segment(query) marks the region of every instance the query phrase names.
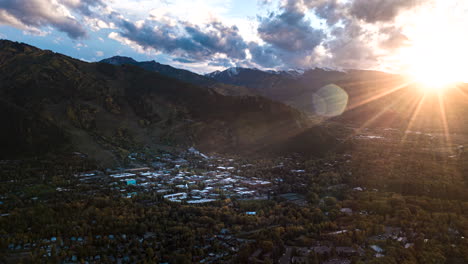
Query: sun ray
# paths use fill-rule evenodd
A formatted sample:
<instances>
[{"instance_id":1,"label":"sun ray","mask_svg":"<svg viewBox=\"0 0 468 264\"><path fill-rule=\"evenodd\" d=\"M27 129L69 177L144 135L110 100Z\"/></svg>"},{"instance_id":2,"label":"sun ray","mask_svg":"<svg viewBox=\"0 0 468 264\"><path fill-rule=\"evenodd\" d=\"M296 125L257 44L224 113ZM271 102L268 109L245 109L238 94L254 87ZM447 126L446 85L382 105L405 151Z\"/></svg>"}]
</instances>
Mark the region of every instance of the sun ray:
<instances>
[{"instance_id":1,"label":"sun ray","mask_svg":"<svg viewBox=\"0 0 468 264\"><path fill-rule=\"evenodd\" d=\"M383 97L391 94L404 88L409 86L413 82L406 82L391 89L387 90L375 95L361 101L356 102L355 104L348 107L347 111L351 110L369 103L379 99Z\"/></svg>"},{"instance_id":2,"label":"sun ray","mask_svg":"<svg viewBox=\"0 0 468 264\"><path fill-rule=\"evenodd\" d=\"M425 94L423 94L418 103L415 110L414 110L406 129L405 130L404 134L401 141L402 144L405 143L408 135L408 133L412 127L416 119L420 112L427 95Z\"/></svg>"},{"instance_id":3,"label":"sun ray","mask_svg":"<svg viewBox=\"0 0 468 264\"><path fill-rule=\"evenodd\" d=\"M367 120L359 127L349 136L348 135L347 140L351 138L353 138L357 135L362 132L362 130L370 124L372 123L384 114L390 109L392 108L399 103L400 103L400 99L404 97L406 95L400 95L398 99L394 100L393 104L388 105L382 109L372 117L368 120ZM389 93L375 99L376 100L384 96L401 89L406 86L402 85L404 86L399 85ZM369 101L365 103L369 103L373 101L374 100ZM361 106L364 104L360 105Z\"/></svg>"},{"instance_id":4,"label":"sun ray","mask_svg":"<svg viewBox=\"0 0 468 264\"><path fill-rule=\"evenodd\" d=\"M463 97L466 97L464 98L468 99L468 93L463 90L466 90L460 87L462 85L457 85L455 91L460 95ZM468 103L468 100L464 101L467 103ZM465 85L466 87L466 84Z\"/></svg>"},{"instance_id":5,"label":"sun ray","mask_svg":"<svg viewBox=\"0 0 468 264\"><path fill-rule=\"evenodd\" d=\"M440 113L444 132L444 137L446 145L450 151L451 154L453 152L451 148L452 147L451 140L450 132L447 118L444 100L443 101L442 94L439 93L437 96L438 96L438 100Z\"/></svg>"},{"instance_id":6,"label":"sun ray","mask_svg":"<svg viewBox=\"0 0 468 264\"><path fill-rule=\"evenodd\" d=\"M358 80L348 81L341 83L344 85L346 85L346 87L351 87L356 86L360 87L364 84L373 84L371 83L379 84L390 83L398 80L401 79L395 76L390 76L392 77L383 77L376 79L362 80Z\"/></svg>"}]
</instances>

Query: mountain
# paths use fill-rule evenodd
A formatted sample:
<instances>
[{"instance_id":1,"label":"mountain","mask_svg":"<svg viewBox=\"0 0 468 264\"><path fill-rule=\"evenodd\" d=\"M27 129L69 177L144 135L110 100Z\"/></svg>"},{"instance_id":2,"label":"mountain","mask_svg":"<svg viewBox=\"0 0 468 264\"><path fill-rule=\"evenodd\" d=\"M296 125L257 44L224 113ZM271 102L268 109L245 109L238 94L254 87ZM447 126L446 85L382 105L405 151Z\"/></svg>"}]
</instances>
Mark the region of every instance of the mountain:
<instances>
[{"instance_id":1,"label":"mountain","mask_svg":"<svg viewBox=\"0 0 468 264\"><path fill-rule=\"evenodd\" d=\"M400 77L380 72L351 70L346 72L317 68L304 71L263 71L258 69L238 68L229 68L229 69L208 74L212 78L220 82L235 85L247 87L261 95L270 99L287 104L306 113L313 117L324 118L320 114L321 109L314 100L320 89L329 85L334 85L338 86L342 93L347 95L346 112L337 118L344 122L354 122L361 123L368 119L377 112L380 112L383 105L390 104L393 99L385 98L361 106L356 109L352 106L359 104L365 98L374 96L376 94L383 93L402 81ZM381 116L393 115L393 113L388 113Z\"/></svg>"},{"instance_id":2,"label":"mountain","mask_svg":"<svg viewBox=\"0 0 468 264\"><path fill-rule=\"evenodd\" d=\"M215 71L204 75L206 76L215 79L219 81L228 82L236 82L236 81L250 85L251 84L248 80L248 76L251 76L256 74L259 75L265 74L268 75L276 75L287 78L292 78L299 77L305 72L301 70L277 71L272 70L264 71L260 70L256 68L231 67L223 71ZM243 79L243 78L247 77L247 80ZM232 79L236 79L235 81Z\"/></svg>"},{"instance_id":3,"label":"mountain","mask_svg":"<svg viewBox=\"0 0 468 264\"><path fill-rule=\"evenodd\" d=\"M142 68L148 71L156 72L162 75L177 79L189 83L204 87L208 87L223 95L238 96L251 95L253 96L258 94L247 88L219 82L212 78L194 73L190 71L176 68L153 61L149 61L137 62L132 58L120 56L115 56L99 61L102 63L106 63L114 65L134 65Z\"/></svg>"},{"instance_id":4,"label":"mountain","mask_svg":"<svg viewBox=\"0 0 468 264\"><path fill-rule=\"evenodd\" d=\"M278 145L306 131L314 139L313 133L324 135L310 144L311 153L315 151L314 144L321 145L323 137L336 138L321 128L310 129L309 121L302 113L286 105L256 96L224 96L209 88L193 85L127 64L120 66L104 63L88 63L46 50L42 50L26 44L2 40L0 44L0 103L2 121L6 124L0 132L0 159L39 155L51 152L80 152L106 165L118 163L131 152L157 149L162 146L185 148L192 146L207 152L251 153L272 145Z\"/></svg>"},{"instance_id":5,"label":"mountain","mask_svg":"<svg viewBox=\"0 0 468 264\"><path fill-rule=\"evenodd\" d=\"M424 90L415 83L402 76L377 71L357 70L338 71L334 70L317 68L304 71L281 72L242 68L231 68L224 71L213 72L207 75L216 80L223 83L247 87L261 95L276 101L287 104L308 114L313 118L328 119L358 127L367 126L406 128L413 117L416 103L424 97L425 101L418 114L419 118L415 119L413 125L438 129L443 127L438 118L434 119L434 111L440 108L437 93L430 93L423 96ZM444 93L444 102L446 106L447 121L460 129L466 129L461 125L465 122L459 118L466 115L466 108L463 99L468 87L466 84L458 84L456 89L447 89ZM344 112L337 115L323 116L323 111L334 110L334 101L338 95L345 95ZM323 103L327 101L331 101L331 106ZM330 90L330 86L336 88Z\"/></svg>"},{"instance_id":6,"label":"mountain","mask_svg":"<svg viewBox=\"0 0 468 264\"><path fill-rule=\"evenodd\" d=\"M299 109L307 112L312 113L314 108L311 105L311 100L303 101L306 99L312 98L312 94L319 88L328 84L335 80L342 78L345 73L317 69L306 71L262 71L257 69L239 68L230 68L221 72L214 72L207 75L216 80L223 83L247 87L264 96L270 99L286 103Z\"/></svg>"}]
</instances>

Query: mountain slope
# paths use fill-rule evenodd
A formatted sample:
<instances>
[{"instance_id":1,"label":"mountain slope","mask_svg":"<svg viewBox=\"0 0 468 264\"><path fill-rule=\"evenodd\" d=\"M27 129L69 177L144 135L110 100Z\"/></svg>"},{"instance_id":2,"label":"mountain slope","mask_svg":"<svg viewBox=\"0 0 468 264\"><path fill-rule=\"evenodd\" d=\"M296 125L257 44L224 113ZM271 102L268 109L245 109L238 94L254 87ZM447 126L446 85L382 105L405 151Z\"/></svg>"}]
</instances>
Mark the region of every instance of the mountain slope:
<instances>
[{"instance_id":1,"label":"mountain slope","mask_svg":"<svg viewBox=\"0 0 468 264\"><path fill-rule=\"evenodd\" d=\"M273 100L285 103L309 114L315 118L324 119L330 119L360 127L367 126L408 128L411 119L416 127L439 130L444 127L439 118L433 118L440 115L440 105L437 93L425 93L424 88L402 76L375 71L357 70L349 70L345 72L314 68L303 73L290 74L286 72L279 72L261 71L256 69L232 68L221 72L214 72L208 75L221 82L236 85L246 86L264 96ZM446 106L445 112L447 121L449 125L460 130L468 130L463 124L467 123L460 117L467 115L465 103L467 84L459 84L450 89L446 89L443 93L443 102ZM332 106L320 104L320 97L317 105L316 97L319 91L331 84L337 86L341 93L346 95L347 99L345 112L335 117L321 115L321 107L330 110ZM422 102L416 120L414 116L418 102ZM335 94L328 94L332 103Z\"/></svg>"},{"instance_id":2,"label":"mountain slope","mask_svg":"<svg viewBox=\"0 0 468 264\"><path fill-rule=\"evenodd\" d=\"M262 71L257 69L235 68L231 68L221 72L215 72L207 75L221 82L229 84L245 86L268 98L278 101L286 103L299 109L311 113L315 112L312 103L312 98L314 93L320 88L332 83L340 85L346 83L351 83L361 78L353 72L347 73L338 71L326 70L318 68L309 70L301 73L296 71L288 72Z\"/></svg>"},{"instance_id":3,"label":"mountain slope","mask_svg":"<svg viewBox=\"0 0 468 264\"><path fill-rule=\"evenodd\" d=\"M229 84L219 82L214 79L185 70L175 68L171 66L158 63L154 61L148 61L138 62L131 58L119 56L115 56L110 58L104 59L99 62L106 63L116 65L134 65L142 68L148 71L156 72L166 76L197 85L210 88L216 91L221 94L233 96L256 95L256 93L251 90L241 86L236 86Z\"/></svg>"},{"instance_id":4,"label":"mountain slope","mask_svg":"<svg viewBox=\"0 0 468 264\"><path fill-rule=\"evenodd\" d=\"M212 90L185 83L130 65L116 66L104 63L87 63L48 51L38 49L28 45L7 41L0 41L0 100L7 103L2 105L4 115L8 115L11 120L18 120L15 130L9 127L3 129L2 146L8 143L10 149L1 149L0 158L12 158L17 156L43 154L50 150L71 151L79 151L106 164L111 164L126 157L130 152L156 148L162 145L186 147L194 145L204 151L237 152L251 152L299 133L308 126L308 121L300 112L285 105L255 96L224 96Z\"/></svg>"}]
</instances>

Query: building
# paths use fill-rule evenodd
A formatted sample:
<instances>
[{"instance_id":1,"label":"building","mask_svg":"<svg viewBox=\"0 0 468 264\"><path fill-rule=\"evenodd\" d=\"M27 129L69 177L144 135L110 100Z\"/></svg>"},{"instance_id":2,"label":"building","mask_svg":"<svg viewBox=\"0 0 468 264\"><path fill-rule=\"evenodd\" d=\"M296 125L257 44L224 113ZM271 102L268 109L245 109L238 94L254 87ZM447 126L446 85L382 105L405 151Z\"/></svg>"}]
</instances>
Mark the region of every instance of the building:
<instances>
[{"instance_id":1,"label":"building","mask_svg":"<svg viewBox=\"0 0 468 264\"><path fill-rule=\"evenodd\" d=\"M129 179L125 180L127 185L136 185L136 180L134 179Z\"/></svg>"}]
</instances>

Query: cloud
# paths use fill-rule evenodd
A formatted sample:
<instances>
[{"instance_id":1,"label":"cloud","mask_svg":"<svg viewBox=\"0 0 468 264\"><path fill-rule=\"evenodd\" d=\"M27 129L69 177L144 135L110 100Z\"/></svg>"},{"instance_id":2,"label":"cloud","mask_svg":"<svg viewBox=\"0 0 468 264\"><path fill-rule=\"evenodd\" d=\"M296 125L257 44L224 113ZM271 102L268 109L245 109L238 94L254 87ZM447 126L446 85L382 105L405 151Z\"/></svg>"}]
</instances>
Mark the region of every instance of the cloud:
<instances>
[{"instance_id":1,"label":"cloud","mask_svg":"<svg viewBox=\"0 0 468 264\"><path fill-rule=\"evenodd\" d=\"M185 30L191 37L192 41L208 49L210 54L222 53L227 55L228 57L236 59L244 59L246 56L245 49L247 46L242 37L240 36L238 28L235 26L227 26L219 21L214 21L203 28L196 25L191 25L185 22Z\"/></svg>"},{"instance_id":2,"label":"cloud","mask_svg":"<svg viewBox=\"0 0 468 264\"><path fill-rule=\"evenodd\" d=\"M425 1L417 0L354 0L350 8L350 13L357 18L363 20L368 23L373 23L381 21L392 21L402 11L410 9L422 4Z\"/></svg>"},{"instance_id":3,"label":"cloud","mask_svg":"<svg viewBox=\"0 0 468 264\"><path fill-rule=\"evenodd\" d=\"M122 45L127 46L139 53L151 55L153 55L157 54L157 51L151 48L145 47L140 45L136 42L120 35L119 33L115 32L111 32L108 36L109 39L112 39L121 43Z\"/></svg>"},{"instance_id":4,"label":"cloud","mask_svg":"<svg viewBox=\"0 0 468 264\"><path fill-rule=\"evenodd\" d=\"M407 36L406 35L402 33L402 28L394 26L387 26L389 27L385 27L381 28L379 32L382 36L382 40L380 40L380 46L385 49L390 50L392 50L408 45L409 40Z\"/></svg>"},{"instance_id":5,"label":"cloud","mask_svg":"<svg viewBox=\"0 0 468 264\"><path fill-rule=\"evenodd\" d=\"M186 59L195 60L207 60L217 54L223 54L232 59L245 59L247 45L240 35L237 27L233 26L227 26L219 21L212 21L204 26L194 25L188 22L180 21L175 25L170 25L163 22L153 21L148 20L142 21L132 22L125 20L121 20L117 23L121 32L113 32L109 37L124 43L129 44L140 52L151 50L162 52Z\"/></svg>"},{"instance_id":6,"label":"cloud","mask_svg":"<svg viewBox=\"0 0 468 264\"><path fill-rule=\"evenodd\" d=\"M275 69L309 68L317 66L336 68L372 68L379 64L383 57L412 41L403 31L404 25L398 22L404 12L420 7L434 0L257 0L257 16L242 17L237 14L236 2L232 0L178 0L164 1L140 0L0 0L0 23L15 27L29 34L45 35L55 30L66 33L71 39L78 39L81 43L86 36L94 36L104 43L103 34L138 52L152 56L163 53L176 64L199 69L206 68L241 66ZM95 56L101 56L99 50ZM84 47L77 46L73 48L79 49Z\"/></svg>"},{"instance_id":7,"label":"cloud","mask_svg":"<svg viewBox=\"0 0 468 264\"><path fill-rule=\"evenodd\" d=\"M338 68L373 68L378 66L381 57L398 48L408 44L408 38L402 31L402 27L395 24L396 18L405 11L411 10L431 1L415 0L355 0L351 1L329 0L298 0L295 5L289 5L291 10L298 9L312 11L317 17L325 20L329 31L328 35L322 43L321 52L314 51L316 56L311 62L317 65Z\"/></svg>"},{"instance_id":8,"label":"cloud","mask_svg":"<svg viewBox=\"0 0 468 264\"><path fill-rule=\"evenodd\" d=\"M82 43L77 43L74 47L75 49L79 51L80 50L83 48L87 48L88 46L86 44Z\"/></svg>"},{"instance_id":9,"label":"cloud","mask_svg":"<svg viewBox=\"0 0 468 264\"><path fill-rule=\"evenodd\" d=\"M257 64L267 68L274 68L281 65L282 63L279 57L278 58L278 54L277 50L272 47L268 45L261 46L255 42L251 42L250 44L249 42L249 50L252 57L252 61Z\"/></svg>"},{"instance_id":10,"label":"cloud","mask_svg":"<svg viewBox=\"0 0 468 264\"><path fill-rule=\"evenodd\" d=\"M90 27L92 31L98 31L102 29L116 29L116 27L114 23L110 22L106 22L103 20L99 18L84 17L84 23Z\"/></svg>"},{"instance_id":11,"label":"cloud","mask_svg":"<svg viewBox=\"0 0 468 264\"><path fill-rule=\"evenodd\" d=\"M104 56L104 52L102 51L96 51L96 53L95 53L97 57L100 57Z\"/></svg>"},{"instance_id":12,"label":"cloud","mask_svg":"<svg viewBox=\"0 0 468 264\"><path fill-rule=\"evenodd\" d=\"M103 0L61 0L62 3L66 6L73 9L86 16L91 16L95 15L93 10L92 9L97 7L106 6L106 5Z\"/></svg>"},{"instance_id":13,"label":"cloud","mask_svg":"<svg viewBox=\"0 0 468 264\"><path fill-rule=\"evenodd\" d=\"M77 18L72 13L77 13L84 15L91 15L91 8L98 5L102 4L100 0L64 0L60 1L46 0L2 0L0 3L0 23L9 25L31 33L39 34L42 32L41 28L50 26L59 31L66 33L70 38L75 39L81 38L86 36L86 31Z\"/></svg>"},{"instance_id":14,"label":"cloud","mask_svg":"<svg viewBox=\"0 0 468 264\"><path fill-rule=\"evenodd\" d=\"M333 38L324 43L325 46L331 56L327 61L326 59L327 64L333 67L346 69L355 68L370 68L377 60L377 56L373 40L374 34L367 31L355 20L351 20L346 23L344 27L337 27L332 32Z\"/></svg>"},{"instance_id":15,"label":"cloud","mask_svg":"<svg viewBox=\"0 0 468 264\"><path fill-rule=\"evenodd\" d=\"M191 60L184 58L173 58L172 60L176 62L185 63L191 64L192 63L196 63L196 61L195 60Z\"/></svg>"},{"instance_id":16,"label":"cloud","mask_svg":"<svg viewBox=\"0 0 468 264\"><path fill-rule=\"evenodd\" d=\"M226 58L216 58L214 59L207 64L211 66L212 66L228 68L236 66L230 59Z\"/></svg>"},{"instance_id":17,"label":"cloud","mask_svg":"<svg viewBox=\"0 0 468 264\"><path fill-rule=\"evenodd\" d=\"M249 44L249 50L252 56L252 61L262 67L272 68L277 67L286 68L309 67L312 60L311 56L316 48L322 43L326 36L322 29L314 28L306 15L308 7L303 1L295 1L289 0L282 4L280 12L272 13L265 17L260 17L258 31L259 37L263 40L264 44L252 43Z\"/></svg>"},{"instance_id":18,"label":"cloud","mask_svg":"<svg viewBox=\"0 0 468 264\"><path fill-rule=\"evenodd\" d=\"M241 34L236 26L229 26L212 17L203 23L194 24L172 15L171 10L163 7L150 10L147 20L131 21L120 15L113 15L116 30L111 37L141 52L157 51L175 57L174 61L190 64L198 60L212 66L229 67L235 65L250 65L261 68L272 68L285 69L321 66L340 68L366 68L376 64L383 53L377 49L390 51L405 44L408 40L399 27L390 24L401 12L420 5L420 0L405 1L401 0L354 0L350 1L334 0L282 0L278 11L257 18L257 38L251 37L248 42ZM317 23L312 23L312 14L326 22L326 28L317 28ZM260 6L271 5L272 1L258 1Z\"/></svg>"},{"instance_id":19,"label":"cloud","mask_svg":"<svg viewBox=\"0 0 468 264\"><path fill-rule=\"evenodd\" d=\"M276 48L288 51L297 51L312 50L319 45L322 40L325 36L322 30L313 28L305 17L305 14L295 10L291 11L285 11L283 13L276 15L269 15L271 17L263 18L259 27L258 32L262 40L270 44Z\"/></svg>"},{"instance_id":20,"label":"cloud","mask_svg":"<svg viewBox=\"0 0 468 264\"><path fill-rule=\"evenodd\" d=\"M327 25L332 26L339 22L341 20L346 17L346 9L349 8L349 4L344 4L337 1L339 0L323 0L321 1L310 1L306 3L308 8L313 9L318 17L325 19L327 23Z\"/></svg>"}]
</instances>

